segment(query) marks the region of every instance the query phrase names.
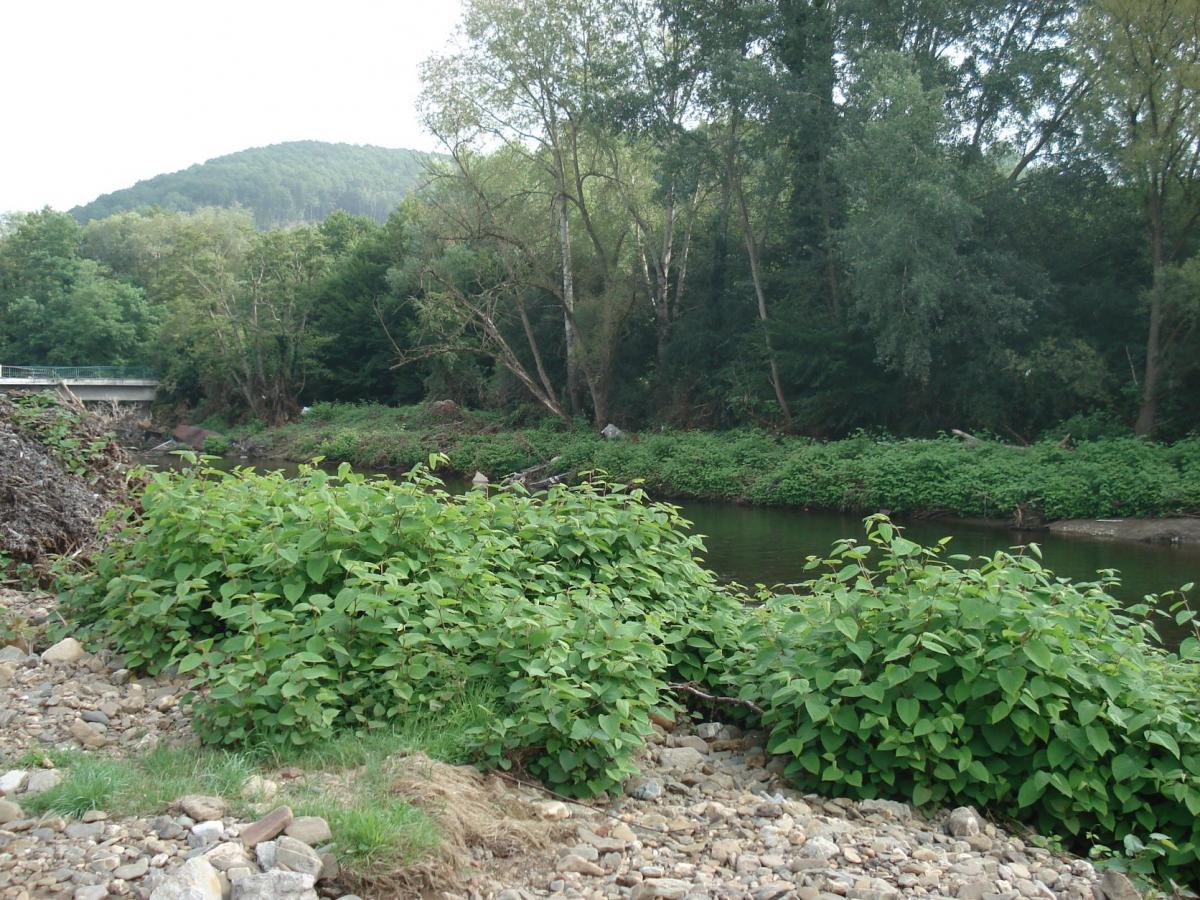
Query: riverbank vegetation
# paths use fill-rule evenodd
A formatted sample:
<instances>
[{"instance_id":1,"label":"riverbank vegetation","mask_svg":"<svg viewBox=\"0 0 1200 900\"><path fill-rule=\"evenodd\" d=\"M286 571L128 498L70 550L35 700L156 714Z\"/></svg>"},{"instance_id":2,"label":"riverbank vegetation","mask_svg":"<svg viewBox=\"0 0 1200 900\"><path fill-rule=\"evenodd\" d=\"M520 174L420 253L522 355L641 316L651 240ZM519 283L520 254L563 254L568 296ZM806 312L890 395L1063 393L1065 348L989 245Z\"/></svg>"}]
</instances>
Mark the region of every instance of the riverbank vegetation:
<instances>
[{"instance_id":1,"label":"riverbank vegetation","mask_svg":"<svg viewBox=\"0 0 1200 900\"><path fill-rule=\"evenodd\" d=\"M919 547L879 516L868 519L866 542L840 541L827 559L809 559L814 576L792 593L769 597L739 637L740 646L730 655L726 643L713 688L758 703L771 736L767 749L790 757L787 774L812 790L863 797L898 794L919 803L956 804L967 801L1076 840L1134 851L1142 871L1172 872L1194 884L1200 859L1196 813L1200 808L1200 716L1195 703L1198 640L1188 637L1179 657L1158 648L1148 604L1125 610L1110 595L1119 582L1110 573L1091 583L1071 583L1042 568L1036 548L977 559L948 555L947 546ZM1179 622L1191 621L1192 612L1182 600L1176 607Z\"/></svg>"},{"instance_id":2,"label":"riverbank vegetation","mask_svg":"<svg viewBox=\"0 0 1200 900\"><path fill-rule=\"evenodd\" d=\"M632 429L757 427L827 439L866 429L922 438L955 427L1025 444L1056 430L1179 439L1200 425L1200 343L1197 252L1200 14L1195 0L1058 0L1042 3L818 3L783 0L721 7L685 0L638 0L599 7L583 0L468 1L457 41L427 63L422 113L445 153L428 159L419 189L382 224L342 212L296 227L258 232L247 209L149 209L116 212L83 225L50 210L17 216L0 228L0 358L7 363L153 363L163 375L163 416L254 418L278 425L318 400L412 403L431 398L510 412L530 405L552 416ZM265 200L258 223L280 220Z\"/></svg>"},{"instance_id":3,"label":"riverbank vegetation","mask_svg":"<svg viewBox=\"0 0 1200 900\"><path fill-rule=\"evenodd\" d=\"M522 493L447 495L421 471L399 483L355 477L346 467L335 476L309 469L302 478L207 471L156 474L142 499L143 514L126 537L62 598L61 608L121 647L130 666L156 672L170 664L198 676L208 690L198 715L199 734L215 743L280 742L290 746L314 745L349 727L384 727L406 712L447 704L471 683L492 685L495 714L478 732L478 748L493 764L519 753L523 767L557 789L592 794L613 788L627 777L662 689L669 639L652 621L672 629L711 603L732 603L716 590L714 578L692 559L697 539L686 535L670 508L645 505L640 496L590 485L538 499Z\"/></svg>"},{"instance_id":4,"label":"riverbank vegetation","mask_svg":"<svg viewBox=\"0 0 1200 900\"><path fill-rule=\"evenodd\" d=\"M640 481L654 496L860 512L887 510L896 515L940 514L1013 520L1030 526L1054 519L1167 515L1200 512L1200 441L1195 437L1161 445L1130 437L1106 437L1073 445L1054 438L1017 448L993 440L972 445L957 438L899 439L861 434L828 443L749 428L716 432L656 430L607 441L585 426L565 427L553 420L534 421L432 405L395 408L367 405L319 404L296 422L277 429L246 428L237 432L257 456L301 461L318 456L363 467L408 469L433 452L445 454L450 472L469 477L479 470L493 480L557 458L554 471L601 471L624 482Z\"/></svg>"},{"instance_id":5,"label":"riverbank vegetation","mask_svg":"<svg viewBox=\"0 0 1200 900\"><path fill-rule=\"evenodd\" d=\"M867 542L841 541L827 559L810 558L813 578L789 593L748 597L718 583L694 558L701 547L672 510L618 486L590 483L531 496L519 488L452 496L422 467L399 482L364 478L343 467L336 475L308 468L298 478L201 469L154 474L137 519L110 543L92 572L65 578L60 610L118 648L131 666L155 672L171 665L195 679L199 733L209 745L319 754L355 732L382 733L470 698L478 714L460 723L458 753L478 763L529 772L560 792L586 797L617 789L632 772L651 718L687 699L675 686L687 683L736 701L722 710L770 730L770 750L788 757L788 776L817 791L906 798L918 804L971 802L1059 835L1082 850L1097 845L1134 856L1144 870L1190 880L1196 877L1200 714L1196 713L1197 640L1185 640L1179 655L1159 649L1147 607L1122 611L1110 595L1114 579L1075 584L1053 577L1030 555L948 560L944 547L921 548L881 516L868 521Z\"/></svg>"}]
</instances>

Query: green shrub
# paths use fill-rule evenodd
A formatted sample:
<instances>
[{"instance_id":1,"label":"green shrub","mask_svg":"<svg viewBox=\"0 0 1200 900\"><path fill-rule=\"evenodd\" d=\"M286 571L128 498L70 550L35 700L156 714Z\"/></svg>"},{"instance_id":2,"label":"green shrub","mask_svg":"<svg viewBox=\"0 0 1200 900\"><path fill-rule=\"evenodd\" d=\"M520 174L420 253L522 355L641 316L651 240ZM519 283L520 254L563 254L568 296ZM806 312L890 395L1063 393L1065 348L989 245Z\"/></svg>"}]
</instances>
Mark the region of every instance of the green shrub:
<instances>
[{"instance_id":1,"label":"green shrub","mask_svg":"<svg viewBox=\"0 0 1200 900\"><path fill-rule=\"evenodd\" d=\"M671 508L647 503L643 494L601 484L555 488L541 498L516 490L451 496L422 468L398 482L353 475L345 465L335 476L307 466L298 478L199 468L153 474L142 500L143 515L95 562L94 573L64 580L62 603L73 617L115 642L133 667L157 671L174 664L202 689L197 721L203 739L221 744L278 743L299 746L328 739L340 729L388 728L414 711L440 708L472 686L489 685L498 714L474 730L480 756L496 764L518 763L557 788L584 795L610 789L633 771L631 757L647 732L650 709L671 702L661 695L668 658L682 659L680 623L708 605L736 607L692 556L700 547Z\"/></svg>"},{"instance_id":2,"label":"green shrub","mask_svg":"<svg viewBox=\"0 0 1200 900\"><path fill-rule=\"evenodd\" d=\"M207 435L203 441L203 452L208 455L218 456L222 456L228 452L232 446L230 439L222 435Z\"/></svg>"},{"instance_id":3,"label":"green shrub","mask_svg":"<svg viewBox=\"0 0 1200 900\"><path fill-rule=\"evenodd\" d=\"M563 471L602 471L623 482L639 481L659 497L725 500L769 505L903 515L937 512L961 516L1002 518L1039 513L1046 519L1165 515L1200 511L1200 436L1164 445L1135 438L1098 436L1067 450L1051 439L1021 448L988 441L972 447L955 438L900 440L863 434L825 443L748 429L718 432L649 431L626 440L606 441L586 426L565 427L555 419L517 430L494 413L463 410L451 421L437 420L425 406L394 408L375 405L322 403L297 422L258 436L270 456L305 460L317 455L362 466L410 468L432 452L444 453L453 472L469 476L479 469L496 481L507 474L558 457Z\"/></svg>"},{"instance_id":4,"label":"green shrub","mask_svg":"<svg viewBox=\"0 0 1200 900\"><path fill-rule=\"evenodd\" d=\"M1160 649L1142 608L1124 613L1107 591L1116 579L1073 584L1043 569L1036 557L999 553L984 561L952 556L958 567L942 559L943 546L925 549L907 540L882 516L869 519L867 545L842 540L829 559L809 561L823 571L793 594L769 598L741 638L753 649L735 652L709 673L715 687L761 704L771 751L791 756L786 773L807 788L834 795L901 796L921 805L969 803L1030 822L1045 833L1074 835L1083 843L1162 843L1161 871L1194 880L1200 872L1200 709L1197 702L1200 666Z\"/></svg>"}]
</instances>

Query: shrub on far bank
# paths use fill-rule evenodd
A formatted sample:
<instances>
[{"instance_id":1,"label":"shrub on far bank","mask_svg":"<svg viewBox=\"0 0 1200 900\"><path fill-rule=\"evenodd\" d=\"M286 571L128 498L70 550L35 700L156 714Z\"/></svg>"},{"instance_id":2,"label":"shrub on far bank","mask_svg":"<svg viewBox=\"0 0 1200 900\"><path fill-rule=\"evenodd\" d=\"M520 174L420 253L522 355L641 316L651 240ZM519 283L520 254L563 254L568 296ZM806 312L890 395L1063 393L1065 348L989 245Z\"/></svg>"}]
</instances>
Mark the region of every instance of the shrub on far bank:
<instances>
[{"instance_id":1,"label":"shrub on far bank","mask_svg":"<svg viewBox=\"0 0 1200 900\"><path fill-rule=\"evenodd\" d=\"M955 438L893 440L863 434L825 443L746 428L720 432L650 431L622 440L606 441L581 423L571 428L549 419L535 427L511 428L496 414L458 409L451 418L439 417L427 406L392 408L372 405L318 404L300 421L257 436L270 456L305 459L318 455L360 466L411 468L432 452L444 453L453 472L467 476L480 469L493 480L559 456L559 468L575 471L602 471L623 482L641 481L654 496L681 499L704 499L869 513L885 510L894 515L933 514L1030 520L1165 515L1200 511L1200 436L1165 445L1130 437L1103 437L1066 448L1047 440L1022 449L988 441L972 447Z\"/></svg>"}]
</instances>

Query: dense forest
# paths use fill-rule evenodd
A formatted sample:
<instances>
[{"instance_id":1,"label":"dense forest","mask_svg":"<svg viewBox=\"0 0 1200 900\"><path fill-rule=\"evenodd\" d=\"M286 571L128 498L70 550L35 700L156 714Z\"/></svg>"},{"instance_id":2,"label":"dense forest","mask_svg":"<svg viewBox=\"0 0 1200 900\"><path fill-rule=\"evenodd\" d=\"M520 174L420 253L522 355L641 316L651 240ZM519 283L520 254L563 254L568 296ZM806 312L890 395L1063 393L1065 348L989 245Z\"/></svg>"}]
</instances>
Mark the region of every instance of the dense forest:
<instances>
[{"instance_id":1,"label":"dense forest","mask_svg":"<svg viewBox=\"0 0 1200 900\"><path fill-rule=\"evenodd\" d=\"M1200 426L1200 178L1200 0L919 0L901 5L883 0L621 0L604 6L580 0L468 0L456 45L426 62L423 117L446 153L421 159L424 186L381 221L319 182L296 177L280 148L248 152L146 183L118 204L108 197L79 211L86 224L49 210L12 217L0 234L0 361L149 364L163 373L165 402L177 409L282 422L316 400L411 402L428 397L625 426L725 427L745 423L827 438L862 429L921 435L952 427L991 432L1015 443L1069 430L1076 438L1133 432L1172 440ZM238 195L216 164L245 175L259 196ZM266 231L254 225L297 221L340 205L320 222ZM181 189L211 173L211 192ZM214 208L237 199L257 212Z\"/></svg>"},{"instance_id":2,"label":"dense forest","mask_svg":"<svg viewBox=\"0 0 1200 900\"><path fill-rule=\"evenodd\" d=\"M178 212L192 212L202 208L241 206L251 211L260 229L318 222L336 209L382 221L407 193L418 187L430 155L410 150L310 141L294 141L224 155L175 173L160 175L106 195L70 211L83 223L119 212L157 207Z\"/></svg>"}]
</instances>

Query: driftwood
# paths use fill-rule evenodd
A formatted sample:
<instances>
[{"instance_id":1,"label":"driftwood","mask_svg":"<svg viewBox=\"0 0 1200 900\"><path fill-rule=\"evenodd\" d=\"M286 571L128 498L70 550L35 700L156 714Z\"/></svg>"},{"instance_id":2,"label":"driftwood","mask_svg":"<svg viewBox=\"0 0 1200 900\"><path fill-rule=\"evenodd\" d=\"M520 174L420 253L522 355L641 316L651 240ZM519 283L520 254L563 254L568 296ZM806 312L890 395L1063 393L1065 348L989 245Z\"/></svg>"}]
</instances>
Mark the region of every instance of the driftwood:
<instances>
[{"instance_id":1,"label":"driftwood","mask_svg":"<svg viewBox=\"0 0 1200 900\"><path fill-rule=\"evenodd\" d=\"M707 702L730 705L738 705L743 706L761 715L764 711L761 706L749 700L739 698L719 696L708 693L696 687L695 682L669 683L668 687L677 692L696 697Z\"/></svg>"},{"instance_id":2,"label":"driftwood","mask_svg":"<svg viewBox=\"0 0 1200 900\"><path fill-rule=\"evenodd\" d=\"M951 434L963 441L964 445L972 448L985 445L990 442L957 428L950 429ZM1027 446L1000 443L999 445L1007 449L1025 451L1029 449ZM1065 444L1060 444L1060 446L1065 446Z\"/></svg>"},{"instance_id":3,"label":"driftwood","mask_svg":"<svg viewBox=\"0 0 1200 900\"><path fill-rule=\"evenodd\" d=\"M972 447L978 446L984 443L981 439L957 428L952 428L951 433L962 440L967 446Z\"/></svg>"},{"instance_id":4,"label":"driftwood","mask_svg":"<svg viewBox=\"0 0 1200 900\"><path fill-rule=\"evenodd\" d=\"M565 482L570 478L569 473L561 472L550 474L561 457L556 456L546 463L538 464L508 475L502 481L506 484L520 484L532 491L545 489L551 486Z\"/></svg>"}]
</instances>

